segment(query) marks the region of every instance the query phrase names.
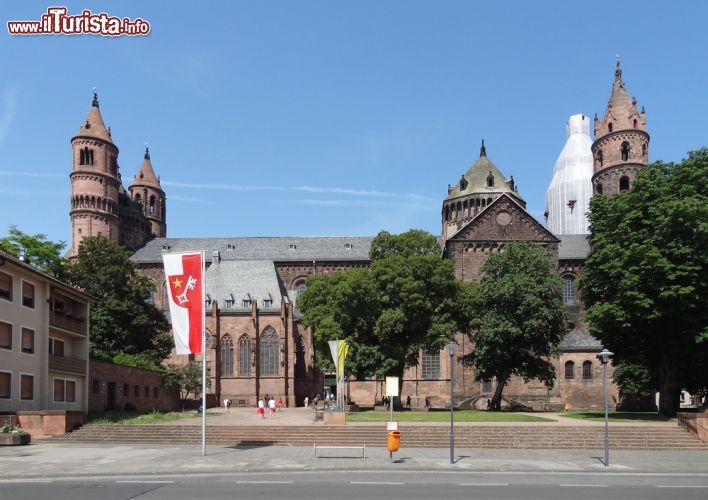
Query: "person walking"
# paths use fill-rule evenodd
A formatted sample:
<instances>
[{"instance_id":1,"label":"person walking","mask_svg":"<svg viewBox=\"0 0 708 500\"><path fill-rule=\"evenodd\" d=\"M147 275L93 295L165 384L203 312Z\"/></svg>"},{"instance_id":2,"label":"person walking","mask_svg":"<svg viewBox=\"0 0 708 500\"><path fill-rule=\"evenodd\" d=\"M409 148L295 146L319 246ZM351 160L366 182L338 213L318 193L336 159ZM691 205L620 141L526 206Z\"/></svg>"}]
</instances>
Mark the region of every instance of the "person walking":
<instances>
[{"instance_id":1,"label":"person walking","mask_svg":"<svg viewBox=\"0 0 708 500\"><path fill-rule=\"evenodd\" d=\"M411 397L409 394L406 399L406 405L410 410L411 406Z\"/></svg>"},{"instance_id":2,"label":"person walking","mask_svg":"<svg viewBox=\"0 0 708 500\"><path fill-rule=\"evenodd\" d=\"M231 400L227 398L226 397L223 401L224 406L225 410L225 413L229 414L229 409L231 405Z\"/></svg>"},{"instance_id":3,"label":"person walking","mask_svg":"<svg viewBox=\"0 0 708 500\"><path fill-rule=\"evenodd\" d=\"M307 395L304 399L304 407L307 408L309 407L309 398Z\"/></svg>"},{"instance_id":4,"label":"person walking","mask_svg":"<svg viewBox=\"0 0 708 500\"><path fill-rule=\"evenodd\" d=\"M276 402L275 400L271 398L268 402L269 414L270 418L274 418L276 413Z\"/></svg>"},{"instance_id":5,"label":"person walking","mask_svg":"<svg viewBox=\"0 0 708 500\"><path fill-rule=\"evenodd\" d=\"M264 419L265 417L265 405L263 399L258 400L257 414L259 417Z\"/></svg>"},{"instance_id":6,"label":"person walking","mask_svg":"<svg viewBox=\"0 0 708 500\"><path fill-rule=\"evenodd\" d=\"M277 401L277 409L279 412L282 411L284 405L282 397L279 397Z\"/></svg>"}]
</instances>

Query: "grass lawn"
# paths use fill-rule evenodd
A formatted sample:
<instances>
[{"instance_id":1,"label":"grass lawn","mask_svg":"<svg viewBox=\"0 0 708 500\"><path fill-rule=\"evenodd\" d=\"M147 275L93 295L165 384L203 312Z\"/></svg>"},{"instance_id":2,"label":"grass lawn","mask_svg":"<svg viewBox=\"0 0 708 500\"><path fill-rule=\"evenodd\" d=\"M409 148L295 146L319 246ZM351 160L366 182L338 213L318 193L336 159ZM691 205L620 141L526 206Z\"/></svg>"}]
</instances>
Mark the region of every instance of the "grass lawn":
<instances>
[{"instance_id":1,"label":"grass lawn","mask_svg":"<svg viewBox=\"0 0 708 500\"><path fill-rule=\"evenodd\" d=\"M618 422L645 421L669 421L671 419L654 412L621 412L610 411L608 416L609 421ZM562 416L576 419L596 421L604 421L604 411L585 411L581 412L571 412L561 413Z\"/></svg>"},{"instance_id":2,"label":"grass lawn","mask_svg":"<svg viewBox=\"0 0 708 500\"><path fill-rule=\"evenodd\" d=\"M195 413L171 413L154 412L146 414L126 413L113 414L109 417L92 420L87 424L98 425L111 425L116 424L123 425L154 424L184 419L201 417L201 414ZM207 412L207 416L214 414Z\"/></svg>"},{"instance_id":3,"label":"grass lawn","mask_svg":"<svg viewBox=\"0 0 708 500\"><path fill-rule=\"evenodd\" d=\"M509 412L493 412L473 410L459 410L454 413L455 422L553 422L553 419ZM393 419L402 422L449 422L450 418L450 411L430 411L428 412L393 412ZM347 414L347 421L352 422L383 422L390 419L390 412L380 412L368 411L366 412L355 412Z\"/></svg>"}]
</instances>

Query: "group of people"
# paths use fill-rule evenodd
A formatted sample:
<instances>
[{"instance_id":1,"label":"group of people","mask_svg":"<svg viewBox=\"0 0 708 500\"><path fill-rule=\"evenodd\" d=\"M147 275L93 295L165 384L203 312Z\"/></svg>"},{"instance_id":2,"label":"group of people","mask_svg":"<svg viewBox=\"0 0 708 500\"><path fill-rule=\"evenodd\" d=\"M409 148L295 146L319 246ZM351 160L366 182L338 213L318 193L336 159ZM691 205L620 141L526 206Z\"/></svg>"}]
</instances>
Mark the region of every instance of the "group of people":
<instances>
[{"instance_id":1,"label":"group of people","mask_svg":"<svg viewBox=\"0 0 708 500\"><path fill-rule=\"evenodd\" d=\"M258 400L257 411L257 415L261 418L265 418L265 409L267 405L269 412L269 417L273 419L276 415L276 412L282 410L283 406L283 402L282 398L278 398L277 403L275 399L268 394L267 393L264 397Z\"/></svg>"},{"instance_id":2,"label":"group of people","mask_svg":"<svg viewBox=\"0 0 708 500\"><path fill-rule=\"evenodd\" d=\"M319 392L311 399L307 396L303 399L304 407L311 407L317 409L318 404L320 401L324 401L324 407L336 404L336 397L333 393L327 394L321 400Z\"/></svg>"}]
</instances>

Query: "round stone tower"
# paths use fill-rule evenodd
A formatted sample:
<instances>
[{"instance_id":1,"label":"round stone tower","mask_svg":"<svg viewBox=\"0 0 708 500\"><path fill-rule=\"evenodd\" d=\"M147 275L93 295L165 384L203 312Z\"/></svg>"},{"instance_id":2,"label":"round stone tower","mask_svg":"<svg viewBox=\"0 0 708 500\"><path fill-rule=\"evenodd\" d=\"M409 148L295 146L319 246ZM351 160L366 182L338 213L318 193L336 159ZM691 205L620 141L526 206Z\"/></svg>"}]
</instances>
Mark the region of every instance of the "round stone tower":
<instances>
[{"instance_id":1,"label":"round stone tower","mask_svg":"<svg viewBox=\"0 0 708 500\"><path fill-rule=\"evenodd\" d=\"M619 59L615 71L615 79L608 105L601 122L595 114L594 123L595 140L592 145L593 163L593 188L595 193L611 195L630 189L639 170L648 164L648 149L650 137L646 130L646 115L643 107L638 111L636 98L630 98L623 81Z\"/></svg>"},{"instance_id":2,"label":"round stone tower","mask_svg":"<svg viewBox=\"0 0 708 500\"><path fill-rule=\"evenodd\" d=\"M69 252L70 256L76 255L81 239L87 236L102 235L113 240L119 240L119 228L118 205L120 181L119 169L117 160L119 151L112 141L110 131L106 128L100 112L97 94L94 91L93 100L87 118L71 141L73 157L70 179L72 192L70 216L72 224L72 243Z\"/></svg>"},{"instance_id":3,"label":"round stone tower","mask_svg":"<svg viewBox=\"0 0 708 500\"><path fill-rule=\"evenodd\" d=\"M143 214L149 222L151 226L151 237L166 237L166 200L165 193L161 187L159 177L156 176L152 165L148 148L146 146L144 160L132 183L129 187L129 192L132 199L141 204Z\"/></svg>"}]
</instances>

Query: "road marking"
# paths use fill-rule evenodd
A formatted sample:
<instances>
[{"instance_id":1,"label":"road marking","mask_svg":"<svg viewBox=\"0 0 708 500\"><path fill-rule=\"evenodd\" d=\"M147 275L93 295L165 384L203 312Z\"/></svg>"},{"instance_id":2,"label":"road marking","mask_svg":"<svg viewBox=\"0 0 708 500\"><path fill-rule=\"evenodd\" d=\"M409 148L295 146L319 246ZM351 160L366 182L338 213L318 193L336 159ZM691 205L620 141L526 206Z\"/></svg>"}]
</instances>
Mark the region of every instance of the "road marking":
<instances>
[{"instance_id":1,"label":"road marking","mask_svg":"<svg viewBox=\"0 0 708 500\"><path fill-rule=\"evenodd\" d=\"M295 482L291 481L236 481L237 484L292 484Z\"/></svg>"},{"instance_id":2,"label":"road marking","mask_svg":"<svg viewBox=\"0 0 708 500\"><path fill-rule=\"evenodd\" d=\"M406 483L400 482L355 482L353 481L349 484L356 485L403 485Z\"/></svg>"},{"instance_id":3,"label":"road marking","mask_svg":"<svg viewBox=\"0 0 708 500\"><path fill-rule=\"evenodd\" d=\"M604 484L559 484L559 486L564 487L607 487L610 485Z\"/></svg>"},{"instance_id":4,"label":"road marking","mask_svg":"<svg viewBox=\"0 0 708 500\"><path fill-rule=\"evenodd\" d=\"M173 484L174 482L175 481L167 480L116 480L115 483L142 484Z\"/></svg>"},{"instance_id":5,"label":"road marking","mask_svg":"<svg viewBox=\"0 0 708 500\"><path fill-rule=\"evenodd\" d=\"M52 483L53 481L54 480L36 479L1 479L0 483Z\"/></svg>"},{"instance_id":6,"label":"road marking","mask_svg":"<svg viewBox=\"0 0 708 500\"><path fill-rule=\"evenodd\" d=\"M458 486L509 486L509 484L507 483L458 483Z\"/></svg>"},{"instance_id":7,"label":"road marking","mask_svg":"<svg viewBox=\"0 0 708 500\"><path fill-rule=\"evenodd\" d=\"M708 488L708 485L655 485L655 487L660 488Z\"/></svg>"}]
</instances>

